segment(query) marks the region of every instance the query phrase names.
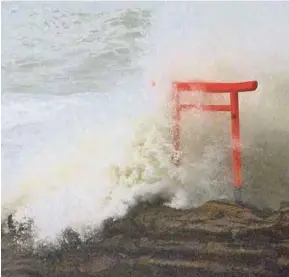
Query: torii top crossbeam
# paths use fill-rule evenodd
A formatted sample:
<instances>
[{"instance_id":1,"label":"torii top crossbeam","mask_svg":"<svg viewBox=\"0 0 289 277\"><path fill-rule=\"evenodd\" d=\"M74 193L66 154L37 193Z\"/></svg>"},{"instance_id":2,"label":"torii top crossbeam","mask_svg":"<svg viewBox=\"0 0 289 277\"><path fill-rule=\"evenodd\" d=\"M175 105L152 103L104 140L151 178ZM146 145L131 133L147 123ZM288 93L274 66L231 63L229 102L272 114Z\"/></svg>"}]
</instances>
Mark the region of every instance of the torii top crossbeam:
<instances>
[{"instance_id":1,"label":"torii top crossbeam","mask_svg":"<svg viewBox=\"0 0 289 277\"><path fill-rule=\"evenodd\" d=\"M176 90L181 91L200 91L210 93L220 93L239 92L252 91L256 90L258 85L257 81L247 81L249 82L228 83L205 82L173 82L173 85Z\"/></svg>"}]
</instances>

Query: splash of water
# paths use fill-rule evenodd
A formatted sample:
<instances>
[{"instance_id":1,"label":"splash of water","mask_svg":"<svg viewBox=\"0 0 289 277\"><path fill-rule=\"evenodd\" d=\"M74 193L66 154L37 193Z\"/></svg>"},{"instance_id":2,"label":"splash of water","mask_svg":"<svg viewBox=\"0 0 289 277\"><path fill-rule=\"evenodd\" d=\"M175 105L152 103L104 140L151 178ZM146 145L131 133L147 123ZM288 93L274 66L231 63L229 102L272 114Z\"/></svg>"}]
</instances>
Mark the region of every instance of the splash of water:
<instances>
[{"instance_id":1,"label":"splash of water","mask_svg":"<svg viewBox=\"0 0 289 277\"><path fill-rule=\"evenodd\" d=\"M145 82L156 81L157 85L154 90L145 87L146 91L142 99L143 90L139 86L133 94L128 86L124 93L109 95L106 102L96 98L91 102L99 108L99 113L90 113L74 104L69 107L77 110L73 123L67 125L68 117L62 120L55 116L53 124L66 130L60 142L57 137L54 141L40 146L36 156L31 160L26 156L22 172L12 179L13 186L5 191L2 217L14 211L16 220L21 221L32 218L36 227L36 238L53 240L64 228L70 227L83 234L88 227L100 227L106 218L124 216L128 209L139 201L161 195L168 199L168 205L177 208L197 206L210 199L230 196L230 178L226 175L230 167L230 156L229 125L227 116L196 112L185 115L182 122L183 165L177 170L170 161L172 146L170 134L170 114L169 99L170 85L173 80L200 80L238 81L256 78L260 84L258 92L241 96L242 136L244 151L245 198L257 204L275 207L289 196L287 166L289 158L286 142L289 133L288 98L288 36L283 35L287 31L289 6L281 3L243 3L202 3L178 4L177 10L174 4L168 3L155 12L151 32L143 41L148 50L141 60ZM205 101L194 96L184 101ZM278 16L271 19L272 6ZM90 116L102 118L93 123ZM210 99L206 101L226 101L226 99ZM116 112L116 103L123 107ZM90 95L81 95L89 101ZM55 132L54 126L49 132Z\"/></svg>"},{"instance_id":2,"label":"splash of water","mask_svg":"<svg viewBox=\"0 0 289 277\"><path fill-rule=\"evenodd\" d=\"M245 191L245 199L258 206L275 208L279 207L280 202L285 200L289 193L287 168L289 153L286 141L289 131L289 115L287 107L289 102L288 89L289 57L287 53L289 42L288 36L284 35L287 31L289 26L288 12L289 7L286 3L185 3L178 5L177 10L173 4L168 3L154 19L153 25L157 27L152 34L150 47L146 61L150 65L146 75L154 79L159 86L157 90L169 100L169 86L173 80L240 81L256 79L259 83L258 92L242 94L240 103L242 131L244 173ZM206 188L202 191L203 199L210 199L211 195L219 197L223 192L227 197L230 193L230 188L225 186L231 178L226 178L226 171L230 168L229 135L229 118L221 114L207 115L187 114L183 120L183 130L182 141L187 163L190 168L186 170L188 178L184 183L186 188L186 194L191 203L197 200L195 188L201 187ZM199 99L194 96L183 101L205 101L226 103L226 99L219 98ZM213 188L213 182L217 182L217 192ZM271 17L272 10L278 16ZM195 167L200 169L199 174Z\"/></svg>"}]
</instances>

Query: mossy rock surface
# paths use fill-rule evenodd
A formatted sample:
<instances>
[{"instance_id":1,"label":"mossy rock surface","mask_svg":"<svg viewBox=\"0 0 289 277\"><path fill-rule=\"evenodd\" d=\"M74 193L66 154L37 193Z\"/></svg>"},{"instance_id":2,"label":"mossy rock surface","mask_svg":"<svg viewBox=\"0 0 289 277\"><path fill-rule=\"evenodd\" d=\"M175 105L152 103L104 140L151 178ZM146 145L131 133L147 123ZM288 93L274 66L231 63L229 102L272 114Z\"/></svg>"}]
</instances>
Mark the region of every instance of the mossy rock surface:
<instances>
[{"instance_id":1,"label":"mossy rock surface","mask_svg":"<svg viewBox=\"0 0 289 277\"><path fill-rule=\"evenodd\" d=\"M226 276L230 277L251 276L289 276L289 206L285 205L276 212L260 211L253 208L239 206L231 203L211 201L196 209L186 210L175 210L164 206L160 203L150 204L146 203L140 204L136 207L124 218L116 221L108 220L101 233L84 242L80 241L74 232L66 232L66 242L60 250L45 250L34 253L21 250L13 241L14 233L2 235L2 275L7 276L79 276L136 276Z\"/></svg>"}]
</instances>

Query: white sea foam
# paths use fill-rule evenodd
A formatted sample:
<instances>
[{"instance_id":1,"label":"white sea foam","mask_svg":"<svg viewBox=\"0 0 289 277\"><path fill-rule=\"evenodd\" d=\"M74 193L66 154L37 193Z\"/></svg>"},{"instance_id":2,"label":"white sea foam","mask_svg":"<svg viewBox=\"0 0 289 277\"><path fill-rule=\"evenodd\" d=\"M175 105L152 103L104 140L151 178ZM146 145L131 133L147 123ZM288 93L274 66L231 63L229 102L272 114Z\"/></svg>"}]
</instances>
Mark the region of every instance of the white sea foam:
<instances>
[{"instance_id":1,"label":"white sea foam","mask_svg":"<svg viewBox=\"0 0 289 277\"><path fill-rule=\"evenodd\" d=\"M15 213L15 218L20 222L32 217L36 230L36 239L54 240L63 229L70 227L83 234L91 227L100 227L105 219L124 216L130 207L140 201L161 195L167 199L167 204L178 209L200 205L211 198L231 198L229 119L227 115L193 112L185 115L182 122L183 164L178 170L171 162L172 146L170 132L170 112L169 107L170 85L172 80L200 80L237 81L257 79L259 83L258 91L241 96L241 110L245 189L245 198L255 204L277 208L280 202L289 197L287 165L289 160L287 138L289 133L288 94L289 59L288 50L289 5L282 3L192 3L166 3L152 11L151 28L140 43L144 53L130 56L139 61L139 66L131 71L142 71L144 78L140 78L139 74L126 73L116 87L113 79L103 78L109 88L106 94L85 93L57 96L49 94L5 94L3 98L2 137L3 145L2 152L2 220L10 213ZM121 16L123 20L132 15L118 12L106 15L110 19L111 25L106 20L103 26L115 30L119 23L117 16ZM124 44L129 52L132 45L126 38L113 35L115 40ZM121 25L120 33L126 32L132 36L128 18L128 26ZM186 101L203 101L203 97L195 96ZM82 65L93 69L87 58ZM152 89L149 84L152 79L158 85ZM110 46L114 43L109 39L110 29L106 32ZM209 98L210 102L227 100ZM111 63L111 57L106 62Z\"/></svg>"}]
</instances>

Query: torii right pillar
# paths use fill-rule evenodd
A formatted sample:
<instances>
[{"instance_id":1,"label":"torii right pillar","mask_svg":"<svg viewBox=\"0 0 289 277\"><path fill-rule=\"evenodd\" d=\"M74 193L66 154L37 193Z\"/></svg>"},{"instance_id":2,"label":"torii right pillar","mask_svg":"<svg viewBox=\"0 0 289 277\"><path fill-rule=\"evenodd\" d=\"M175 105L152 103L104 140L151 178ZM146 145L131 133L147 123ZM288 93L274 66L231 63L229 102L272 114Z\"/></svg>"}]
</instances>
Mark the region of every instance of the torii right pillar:
<instances>
[{"instance_id":1,"label":"torii right pillar","mask_svg":"<svg viewBox=\"0 0 289 277\"><path fill-rule=\"evenodd\" d=\"M173 89L172 97L173 103L173 117L174 121L173 128L173 138L174 150L177 154L173 161L178 166L180 162L180 158L179 154L181 145L180 140L180 129L181 115L182 111L193 109L197 109L205 111L227 111L231 113L231 127L232 149L233 180L234 200L241 205L242 201L242 189L243 185L242 178L241 150L240 127L239 104L239 92L254 91L257 89L258 85L257 81L247 81L249 82L231 83L223 83L201 82L173 82ZM190 91L208 93L230 93L230 105L207 105L185 104L180 104L180 92Z\"/></svg>"}]
</instances>

